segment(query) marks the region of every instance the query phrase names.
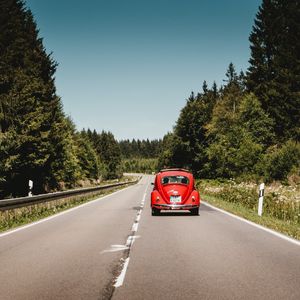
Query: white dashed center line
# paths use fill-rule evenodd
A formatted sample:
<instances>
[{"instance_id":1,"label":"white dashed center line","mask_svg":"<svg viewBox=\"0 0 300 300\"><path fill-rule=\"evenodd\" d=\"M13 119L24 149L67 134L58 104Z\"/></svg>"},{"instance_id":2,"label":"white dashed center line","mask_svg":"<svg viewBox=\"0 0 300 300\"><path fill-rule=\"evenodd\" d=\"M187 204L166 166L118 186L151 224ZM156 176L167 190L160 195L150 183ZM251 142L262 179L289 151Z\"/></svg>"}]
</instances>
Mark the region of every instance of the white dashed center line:
<instances>
[{"instance_id":1,"label":"white dashed center line","mask_svg":"<svg viewBox=\"0 0 300 300\"><path fill-rule=\"evenodd\" d=\"M135 235L135 234L138 230L139 223L141 218L142 211L144 206L148 188L149 184L147 186L140 205L140 209L138 211L134 222L131 229L131 235L128 237L125 245L117 245L119 246L123 246L118 248L124 250L128 249L128 257L124 260L123 258L122 261L122 269L120 274L115 280L114 287L117 288L123 285L130 258L130 249L134 242L134 240L140 237ZM112 245L110 250L103 251L105 252L111 252L118 251L117 249L112 246L118 246L116 245Z\"/></svg>"},{"instance_id":2,"label":"white dashed center line","mask_svg":"<svg viewBox=\"0 0 300 300\"><path fill-rule=\"evenodd\" d=\"M123 285L123 284L125 277L126 273L130 258L128 257L125 261L123 267L123 268L119 276L118 276L114 285L115 288L117 288Z\"/></svg>"}]
</instances>

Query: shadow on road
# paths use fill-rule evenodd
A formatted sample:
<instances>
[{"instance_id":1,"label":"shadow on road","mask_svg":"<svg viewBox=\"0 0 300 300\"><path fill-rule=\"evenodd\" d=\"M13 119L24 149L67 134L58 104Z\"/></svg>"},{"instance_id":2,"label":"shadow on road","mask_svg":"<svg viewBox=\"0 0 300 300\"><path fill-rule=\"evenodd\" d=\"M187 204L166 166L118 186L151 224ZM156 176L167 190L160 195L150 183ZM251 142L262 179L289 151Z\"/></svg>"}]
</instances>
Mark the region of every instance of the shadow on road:
<instances>
[{"instance_id":1,"label":"shadow on road","mask_svg":"<svg viewBox=\"0 0 300 300\"><path fill-rule=\"evenodd\" d=\"M179 211L174 210L172 211L163 211L159 214L157 215L158 217L161 216L186 216L197 217L197 215L193 215L188 211L183 211L177 210ZM200 208L199 215L201 215L201 212L216 213L217 211L207 206L203 205L201 205Z\"/></svg>"},{"instance_id":2,"label":"shadow on road","mask_svg":"<svg viewBox=\"0 0 300 300\"><path fill-rule=\"evenodd\" d=\"M193 215L188 211L162 211L161 213L155 216L156 217L171 216L176 216L174 217L183 216L187 217L185 216L197 217L197 215Z\"/></svg>"}]
</instances>

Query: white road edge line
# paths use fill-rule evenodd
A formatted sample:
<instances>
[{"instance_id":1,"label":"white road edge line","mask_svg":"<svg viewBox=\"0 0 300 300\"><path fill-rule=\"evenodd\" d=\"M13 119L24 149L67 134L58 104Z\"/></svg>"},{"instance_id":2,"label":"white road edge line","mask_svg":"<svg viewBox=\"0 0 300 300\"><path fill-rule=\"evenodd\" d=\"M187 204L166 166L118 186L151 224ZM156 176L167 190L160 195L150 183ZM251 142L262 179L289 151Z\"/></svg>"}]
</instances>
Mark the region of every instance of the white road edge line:
<instances>
[{"instance_id":1,"label":"white road edge line","mask_svg":"<svg viewBox=\"0 0 300 300\"><path fill-rule=\"evenodd\" d=\"M130 258L129 256L125 261L121 272L119 276L118 276L115 284L114 285L115 288L117 288L123 285L123 284L125 277L129 262Z\"/></svg>"},{"instance_id":2,"label":"white road edge line","mask_svg":"<svg viewBox=\"0 0 300 300\"><path fill-rule=\"evenodd\" d=\"M3 233L0 233L0 238L17 232L34 226L44 222L46 222L55 218L71 212L78 209L82 208L82 207L90 205L98 201L103 200L111 196L121 192L128 189L132 187L133 186L130 186L112 193L96 199L80 205L61 212L35 222L31 223Z\"/></svg>"},{"instance_id":3,"label":"white road edge line","mask_svg":"<svg viewBox=\"0 0 300 300\"><path fill-rule=\"evenodd\" d=\"M280 238L292 243L298 246L300 246L300 241L297 240L289 237L285 235L263 226L255 223L251 221L245 219L241 217L235 215L222 209L216 207L204 201L201 201L201 204L203 204L213 209L230 216L243 222L253 226L269 233Z\"/></svg>"}]
</instances>

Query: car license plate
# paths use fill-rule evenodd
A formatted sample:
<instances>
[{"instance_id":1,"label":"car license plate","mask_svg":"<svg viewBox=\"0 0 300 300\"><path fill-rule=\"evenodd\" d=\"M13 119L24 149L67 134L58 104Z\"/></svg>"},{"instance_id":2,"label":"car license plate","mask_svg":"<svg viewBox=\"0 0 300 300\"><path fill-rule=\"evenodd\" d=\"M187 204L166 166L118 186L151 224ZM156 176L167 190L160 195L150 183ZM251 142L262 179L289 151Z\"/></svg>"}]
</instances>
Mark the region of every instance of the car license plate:
<instances>
[{"instance_id":1,"label":"car license plate","mask_svg":"<svg viewBox=\"0 0 300 300\"><path fill-rule=\"evenodd\" d=\"M181 201L181 196L170 196L170 202L173 203L180 203Z\"/></svg>"}]
</instances>

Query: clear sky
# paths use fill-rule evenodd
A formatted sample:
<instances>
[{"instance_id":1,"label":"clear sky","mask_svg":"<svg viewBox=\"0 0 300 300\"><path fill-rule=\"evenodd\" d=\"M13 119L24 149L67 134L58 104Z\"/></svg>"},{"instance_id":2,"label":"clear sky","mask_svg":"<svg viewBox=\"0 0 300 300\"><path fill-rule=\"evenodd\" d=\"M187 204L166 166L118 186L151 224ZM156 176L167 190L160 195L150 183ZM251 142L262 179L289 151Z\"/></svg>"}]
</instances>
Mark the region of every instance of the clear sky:
<instances>
[{"instance_id":1,"label":"clear sky","mask_svg":"<svg viewBox=\"0 0 300 300\"><path fill-rule=\"evenodd\" d=\"M48 53L53 52L53 57L59 64L56 76L57 94L61 96L66 114L71 116L78 129L87 128L111 131L117 139L147 138L151 139L163 137L175 124L181 109L192 91L199 92L205 79L210 87L215 79L219 87L223 81L228 64L232 61L238 71L247 69L250 54L248 37L251 31L255 15L262 1L258 0L141 0L26 0L27 5L33 13Z\"/></svg>"}]
</instances>

